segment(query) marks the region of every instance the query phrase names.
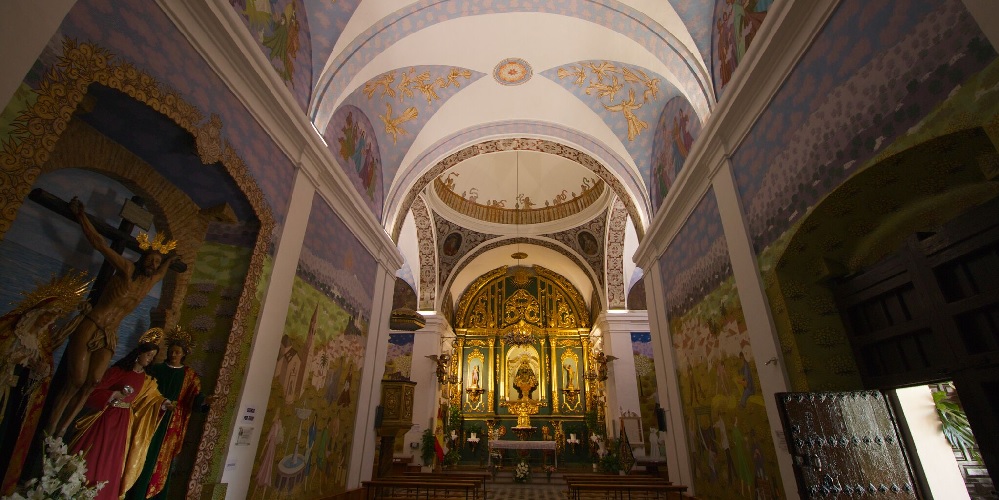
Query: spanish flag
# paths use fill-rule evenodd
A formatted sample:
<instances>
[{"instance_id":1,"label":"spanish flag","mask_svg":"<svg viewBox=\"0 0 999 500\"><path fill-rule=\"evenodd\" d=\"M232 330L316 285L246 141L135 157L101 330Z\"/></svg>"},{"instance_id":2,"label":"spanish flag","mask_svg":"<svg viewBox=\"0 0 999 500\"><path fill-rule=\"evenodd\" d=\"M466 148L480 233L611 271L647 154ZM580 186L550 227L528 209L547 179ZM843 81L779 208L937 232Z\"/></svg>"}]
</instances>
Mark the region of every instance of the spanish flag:
<instances>
[{"instance_id":1,"label":"spanish flag","mask_svg":"<svg viewBox=\"0 0 999 500\"><path fill-rule=\"evenodd\" d=\"M434 443L436 455L438 463L443 463L444 456L447 451L445 445L444 421L446 413L444 402L441 402L438 409L435 430L435 443Z\"/></svg>"}]
</instances>

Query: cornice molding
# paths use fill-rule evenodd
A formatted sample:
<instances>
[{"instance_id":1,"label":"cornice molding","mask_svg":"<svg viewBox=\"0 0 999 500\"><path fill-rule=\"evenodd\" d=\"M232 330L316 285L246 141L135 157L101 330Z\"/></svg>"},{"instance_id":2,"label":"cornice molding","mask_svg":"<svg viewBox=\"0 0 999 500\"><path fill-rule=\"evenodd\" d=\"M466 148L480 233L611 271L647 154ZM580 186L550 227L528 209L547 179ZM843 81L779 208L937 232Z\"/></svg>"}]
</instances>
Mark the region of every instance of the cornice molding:
<instances>
[{"instance_id":1,"label":"cornice molding","mask_svg":"<svg viewBox=\"0 0 999 500\"><path fill-rule=\"evenodd\" d=\"M333 157L290 91L280 79L228 2L221 0L156 0L159 6L175 25L291 161L308 177L320 194L371 254L387 269L398 269L403 264L403 258L374 215L366 207L366 203Z\"/></svg>"},{"instance_id":2,"label":"cornice molding","mask_svg":"<svg viewBox=\"0 0 999 500\"><path fill-rule=\"evenodd\" d=\"M774 3L744 61L740 64L732 81L726 86L724 94L702 130L672 188L668 193L634 256L634 261L641 269L647 269L654 260L659 258L682 227L694 208L706 193L723 162L728 159L744 139L835 9L840 0L818 0L805 2L786 1Z\"/></svg>"},{"instance_id":3,"label":"cornice molding","mask_svg":"<svg viewBox=\"0 0 999 500\"><path fill-rule=\"evenodd\" d=\"M607 312L602 310L598 315L594 323L594 328L599 328L604 334L624 331L633 332L650 332L648 311Z\"/></svg>"}]
</instances>

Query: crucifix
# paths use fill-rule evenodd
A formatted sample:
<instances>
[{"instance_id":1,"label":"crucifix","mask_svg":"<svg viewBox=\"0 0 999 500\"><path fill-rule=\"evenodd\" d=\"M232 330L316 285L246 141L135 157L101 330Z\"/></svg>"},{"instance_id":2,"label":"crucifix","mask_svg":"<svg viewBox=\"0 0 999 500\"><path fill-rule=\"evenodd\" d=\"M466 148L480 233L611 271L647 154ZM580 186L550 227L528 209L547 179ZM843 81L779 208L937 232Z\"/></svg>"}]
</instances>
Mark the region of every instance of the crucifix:
<instances>
[{"instance_id":1,"label":"crucifix","mask_svg":"<svg viewBox=\"0 0 999 500\"><path fill-rule=\"evenodd\" d=\"M133 228L144 223L147 230L153 217L134 200L130 200L122 211L123 221L117 230L86 213L83 204L76 198L66 202L37 188L30 194L29 198L58 213L79 223L86 239L105 259L89 299L91 306L72 333L63 358L67 376L58 387L54 388L54 396L45 428L50 435L62 437L80 411L94 387L106 370L116 347L118 326L170 269L181 273L187 268L172 251L177 242L165 242L161 234L151 241L145 233L134 239L130 234ZM142 253L140 259L134 263L121 255L126 247Z\"/></svg>"}]
</instances>

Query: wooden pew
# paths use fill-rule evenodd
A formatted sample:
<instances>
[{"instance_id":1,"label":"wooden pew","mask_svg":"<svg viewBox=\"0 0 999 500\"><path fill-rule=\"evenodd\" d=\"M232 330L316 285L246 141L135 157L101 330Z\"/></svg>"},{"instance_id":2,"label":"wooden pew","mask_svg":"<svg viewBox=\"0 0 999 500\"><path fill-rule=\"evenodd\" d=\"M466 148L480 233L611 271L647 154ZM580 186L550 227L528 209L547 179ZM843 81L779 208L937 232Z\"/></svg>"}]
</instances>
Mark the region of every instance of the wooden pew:
<instances>
[{"instance_id":1,"label":"wooden pew","mask_svg":"<svg viewBox=\"0 0 999 500\"><path fill-rule=\"evenodd\" d=\"M621 475L599 474L564 474L562 478L568 482L572 481L593 483L600 482L612 482L610 483L624 482L633 483L638 482L643 483L647 482L671 484L668 480L657 476L641 475Z\"/></svg>"},{"instance_id":2,"label":"wooden pew","mask_svg":"<svg viewBox=\"0 0 999 500\"><path fill-rule=\"evenodd\" d=\"M448 480L454 479L461 480L475 480L480 481L483 494L483 498L487 498L487 481L492 478L491 474L487 472L465 471L452 471L450 472L406 472L398 476L389 476L392 477L404 477L409 478L413 477L420 478L427 480L435 480L439 479Z\"/></svg>"},{"instance_id":3,"label":"wooden pew","mask_svg":"<svg viewBox=\"0 0 999 500\"><path fill-rule=\"evenodd\" d=\"M569 478L565 480L568 488L567 493L569 500L582 500L590 498L597 499L659 500L671 498L681 498L687 487L682 485L675 485L661 479L651 478L639 479L635 476L608 476L604 478L597 476L590 476L579 479Z\"/></svg>"},{"instance_id":4,"label":"wooden pew","mask_svg":"<svg viewBox=\"0 0 999 500\"><path fill-rule=\"evenodd\" d=\"M480 490L481 482L476 480L455 480L410 478L397 476L386 478L363 481L362 486L367 490L367 500L419 500L431 498L436 499L471 500L484 500L483 492Z\"/></svg>"}]
</instances>

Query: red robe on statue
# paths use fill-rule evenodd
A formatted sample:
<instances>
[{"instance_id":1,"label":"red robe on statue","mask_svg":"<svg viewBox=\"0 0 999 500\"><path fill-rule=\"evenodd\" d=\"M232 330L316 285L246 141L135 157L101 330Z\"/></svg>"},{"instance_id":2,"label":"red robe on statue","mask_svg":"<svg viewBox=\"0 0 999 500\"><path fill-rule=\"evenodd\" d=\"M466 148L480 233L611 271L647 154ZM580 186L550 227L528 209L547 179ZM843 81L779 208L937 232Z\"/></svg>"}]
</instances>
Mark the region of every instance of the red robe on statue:
<instances>
[{"instance_id":1,"label":"red robe on statue","mask_svg":"<svg viewBox=\"0 0 999 500\"><path fill-rule=\"evenodd\" d=\"M162 415L161 406L166 399L159 393L155 381L145 374L112 366L104 375L101 381L87 400L87 409L97 411L78 420L76 426L78 431L70 445L70 453L84 452L87 465L87 479L91 485L104 481L108 483L99 491L98 500L112 500L121 498L134 483L143 466L150 441ZM109 403L112 393L123 389L127 385L132 386L134 392L115 404Z\"/></svg>"}]
</instances>

